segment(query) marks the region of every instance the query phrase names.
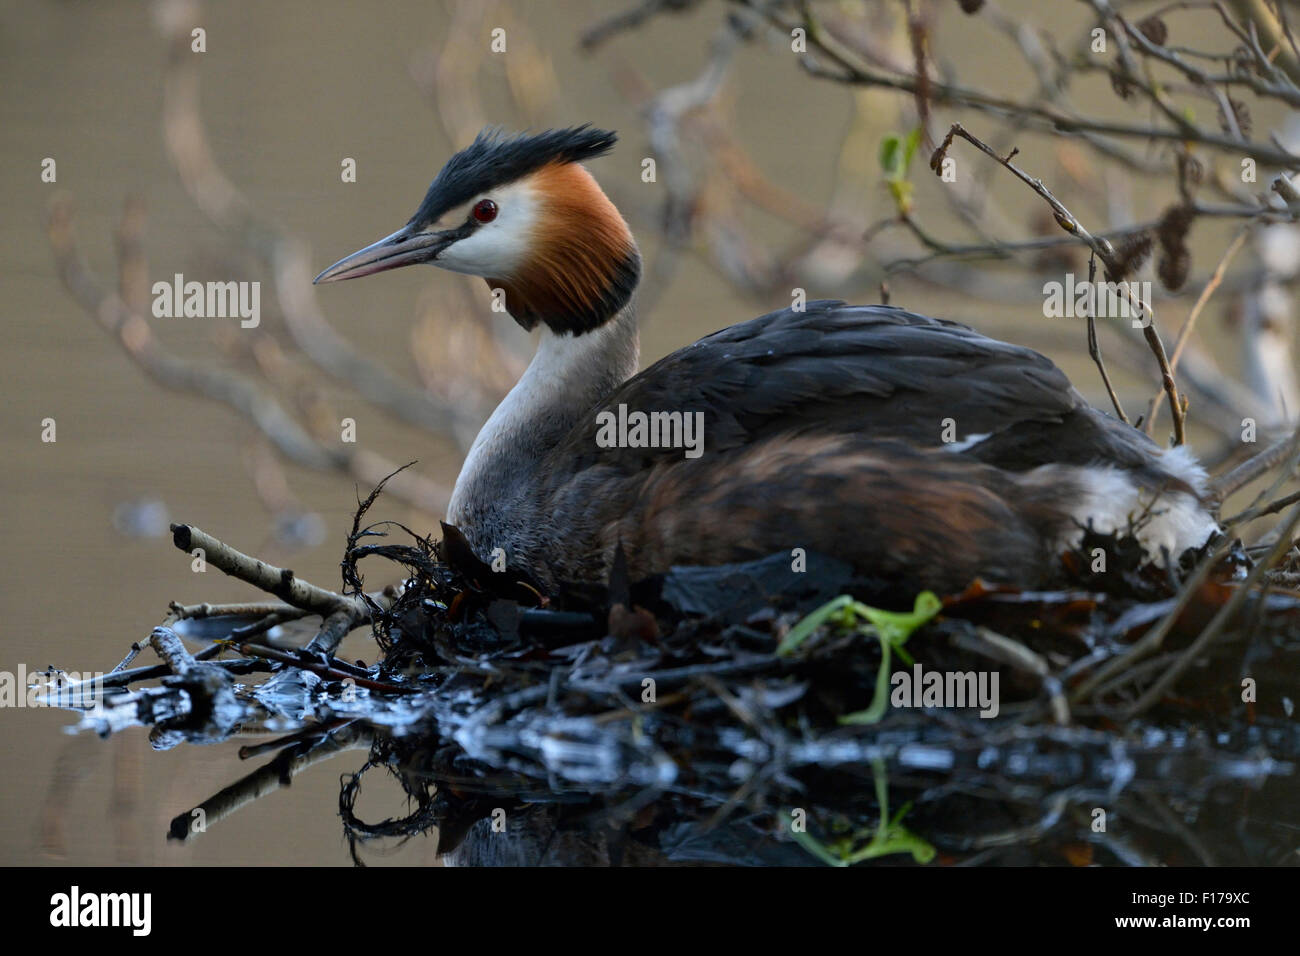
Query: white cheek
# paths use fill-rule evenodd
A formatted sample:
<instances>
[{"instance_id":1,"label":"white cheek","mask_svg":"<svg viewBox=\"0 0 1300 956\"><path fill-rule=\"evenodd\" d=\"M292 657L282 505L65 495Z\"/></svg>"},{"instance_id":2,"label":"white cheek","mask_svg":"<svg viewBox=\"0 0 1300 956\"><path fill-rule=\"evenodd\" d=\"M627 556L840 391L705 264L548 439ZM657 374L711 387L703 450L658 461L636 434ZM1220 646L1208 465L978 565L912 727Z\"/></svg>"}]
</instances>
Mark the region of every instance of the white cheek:
<instances>
[{"instance_id":1,"label":"white cheek","mask_svg":"<svg viewBox=\"0 0 1300 956\"><path fill-rule=\"evenodd\" d=\"M537 215L537 200L530 190L522 186L512 186L491 194L499 209L497 218L490 223L480 226L472 235L455 243L443 252L435 264L450 271L493 278L507 278L513 276L528 259Z\"/></svg>"}]
</instances>

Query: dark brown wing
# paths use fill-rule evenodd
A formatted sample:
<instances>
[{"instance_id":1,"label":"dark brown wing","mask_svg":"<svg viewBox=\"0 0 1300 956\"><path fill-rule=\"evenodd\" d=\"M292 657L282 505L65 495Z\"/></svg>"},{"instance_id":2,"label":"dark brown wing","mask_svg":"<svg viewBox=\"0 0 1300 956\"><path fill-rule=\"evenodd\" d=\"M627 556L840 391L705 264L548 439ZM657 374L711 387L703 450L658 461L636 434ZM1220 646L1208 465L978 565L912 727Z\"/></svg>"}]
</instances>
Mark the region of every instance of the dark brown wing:
<instances>
[{"instance_id":1,"label":"dark brown wing","mask_svg":"<svg viewBox=\"0 0 1300 956\"><path fill-rule=\"evenodd\" d=\"M1032 350L989 338L963 325L886 306L851 306L835 301L813 301L802 311L785 309L724 329L664 358L629 381L602 403L556 452L567 474L591 465L634 471L669 453L660 450L599 448L595 440L597 412L624 404L629 410L703 412L705 454L735 449L784 433L835 433L901 440L919 447L935 447L955 438L976 459L1015 471L1050 462L1084 464L1102 460L1138 469L1149 468L1156 446L1140 433L1092 409L1053 362Z\"/></svg>"}]
</instances>

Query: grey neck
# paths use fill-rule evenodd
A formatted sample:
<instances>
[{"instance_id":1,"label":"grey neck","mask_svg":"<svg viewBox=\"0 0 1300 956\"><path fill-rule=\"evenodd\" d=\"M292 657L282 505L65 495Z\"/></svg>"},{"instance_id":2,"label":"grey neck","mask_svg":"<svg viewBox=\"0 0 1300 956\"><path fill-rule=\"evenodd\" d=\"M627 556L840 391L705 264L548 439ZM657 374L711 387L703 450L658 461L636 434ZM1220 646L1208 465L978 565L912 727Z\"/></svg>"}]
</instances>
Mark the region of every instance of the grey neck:
<instances>
[{"instance_id":1,"label":"grey neck","mask_svg":"<svg viewBox=\"0 0 1300 956\"><path fill-rule=\"evenodd\" d=\"M518 383L505 397L474 440L456 483L448 510L448 521L463 530L476 550L485 554L495 547L508 547L510 522L528 522L528 511L519 507L537 484L548 453L578 424L583 415L635 373L639 356L639 342L633 306L631 302L604 324L581 335L557 334L543 325L537 352Z\"/></svg>"}]
</instances>

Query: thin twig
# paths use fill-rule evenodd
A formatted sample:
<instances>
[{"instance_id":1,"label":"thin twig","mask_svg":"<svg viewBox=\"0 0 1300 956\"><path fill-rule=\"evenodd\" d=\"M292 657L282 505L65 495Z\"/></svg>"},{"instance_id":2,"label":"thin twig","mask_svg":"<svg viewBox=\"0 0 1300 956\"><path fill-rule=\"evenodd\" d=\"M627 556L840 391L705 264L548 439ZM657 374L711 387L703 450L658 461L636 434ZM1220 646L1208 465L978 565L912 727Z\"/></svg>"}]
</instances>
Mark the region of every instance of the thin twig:
<instances>
[{"instance_id":1,"label":"thin twig","mask_svg":"<svg viewBox=\"0 0 1300 956\"><path fill-rule=\"evenodd\" d=\"M1251 227L1247 225L1242 227L1224 252L1214 272L1204 286L1186 321L1180 330L1169 359L1169 365L1171 372L1175 371L1180 360L1183 350L1200 315L1210 298L1222 282L1228 265L1245 242ZM1166 393L1162 388L1154 394L1150 402L1146 418L1147 422L1153 422Z\"/></svg>"},{"instance_id":2,"label":"thin twig","mask_svg":"<svg viewBox=\"0 0 1300 956\"><path fill-rule=\"evenodd\" d=\"M943 160L955 136L962 138L992 158L1027 185L1051 207L1057 224L1067 233L1080 239L1102 260L1108 271L1117 273L1114 249L1107 240L1093 236L1065 206L1046 187L1041 180L1032 177L1010 161L1019 152L1014 149L1005 157L999 156L992 148L957 124L953 124L943 141L930 158L930 167L937 174L941 172ZM1125 288L1128 299L1140 315L1143 334L1156 359L1160 370L1162 385L1169 396L1175 432L1175 445L1185 444L1185 409L1160 337L1156 329L1151 304L1141 301L1130 283L1121 283Z\"/></svg>"},{"instance_id":3,"label":"thin twig","mask_svg":"<svg viewBox=\"0 0 1300 956\"><path fill-rule=\"evenodd\" d=\"M1125 714L1126 718L1131 719L1143 713L1160 700L1166 691L1220 634L1245 601L1254 591L1254 587L1283 555L1292 548L1292 533L1300 522L1300 504L1296 504L1277 532L1277 538L1267 556L1256 566L1205 628L1172 666L1168 668Z\"/></svg>"},{"instance_id":4,"label":"thin twig","mask_svg":"<svg viewBox=\"0 0 1300 956\"><path fill-rule=\"evenodd\" d=\"M1089 354L1096 364L1109 397L1119 419L1128 425L1129 419L1125 413L1119 398L1114 388L1102 357L1096 331L1095 310L1090 308L1087 315L1087 337ZM1094 253L1089 259L1089 284L1095 282L1096 266L1096 257Z\"/></svg>"},{"instance_id":5,"label":"thin twig","mask_svg":"<svg viewBox=\"0 0 1300 956\"><path fill-rule=\"evenodd\" d=\"M1226 528L1230 528L1242 523L1279 512L1290 505L1300 501L1300 490L1263 505L1252 507L1222 521L1221 524Z\"/></svg>"},{"instance_id":6,"label":"thin twig","mask_svg":"<svg viewBox=\"0 0 1300 956\"><path fill-rule=\"evenodd\" d=\"M1281 439L1226 473L1213 479L1208 483L1209 491L1214 498L1221 502L1234 492L1282 463L1289 458L1300 444L1300 430L1286 438Z\"/></svg>"}]
</instances>

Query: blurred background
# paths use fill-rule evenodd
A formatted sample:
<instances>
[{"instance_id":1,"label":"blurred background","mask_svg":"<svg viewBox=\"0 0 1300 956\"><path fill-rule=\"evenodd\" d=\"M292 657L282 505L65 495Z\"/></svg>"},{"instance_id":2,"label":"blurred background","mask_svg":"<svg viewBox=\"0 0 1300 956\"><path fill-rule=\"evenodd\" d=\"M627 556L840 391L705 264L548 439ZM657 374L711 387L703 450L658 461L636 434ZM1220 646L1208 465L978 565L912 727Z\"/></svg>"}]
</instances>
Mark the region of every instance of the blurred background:
<instances>
[{"instance_id":1,"label":"blurred background","mask_svg":"<svg viewBox=\"0 0 1300 956\"><path fill-rule=\"evenodd\" d=\"M1155 223L1174 205L1203 210L1134 274L1154 283L1157 324L1168 351L1226 253L1233 254L1179 357L1191 444L1213 464L1241 454L1241 419L1256 420L1260 443L1293 429L1297 411L1291 306L1300 242L1268 188L1279 164L1260 159L1256 182L1241 181L1242 157L1300 147L1294 108L1243 79L1218 101L1169 65L1142 59L1130 80L1116 79L1117 52L1089 49L1099 5L1021 0L739 4L720 1L584 2L229 0L219 3L0 1L0 237L3 323L0 493L7 539L0 560L0 669L107 671L163 617L168 602L235 601L254 596L216 571L197 575L169 541L168 521L185 521L324 587L339 587L339 561L357 498L395 466L417 460L370 513L432 531L472 434L528 359L530 337L490 309L483 284L420 268L312 291L312 274L403 224L442 162L488 122L514 129L590 123L620 131L620 147L591 168L632 224L648 262L642 301L642 365L717 329L790 302L792 293L894 304L957 320L1049 354L1096 404L1110 408L1081 319L1043 317L1043 282L1087 277L1087 254L1060 231L1043 201L993 161L958 141L956 184L941 183L925 163L955 120L1045 183L1095 235ZM61 733L73 720L61 710L0 709L0 863L337 864L348 861L336 812L339 777L363 764L360 751L323 763L184 847L165 841L169 820L251 769L229 745L155 752L138 729L107 740ZM261 325L244 330L236 319L152 318L149 287L178 273L193 281L261 281ZM1103 320L1098 340L1129 418L1146 413L1161 381L1140 333ZM1191 58L1212 73L1228 70L1242 43L1209 8L1170 12L1155 43L1215 51L1221 60ZM1193 120L1209 140L1045 134L1044 111L1129 127L1169 126L1161 102ZM195 367L275 404L285 417L259 428ZM54 209L63 275L83 278L68 230L103 293L65 291L46 230ZM371 863L433 863L432 840L365 852ZM357 810L370 819L403 811L401 791L371 785ZM973 109L933 91L954 86L1034 109ZM847 63L910 82L920 93L844 81ZM924 130L910 168L882 156L882 144ZM802 23L815 69L792 46L791 28ZM1134 24L1161 5L1115 3ZM374 650L353 634L344 654L371 659ZM1171 432L1166 401L1152 433L1164 443ZM343 418L356 421L356 445L339 443ZM1272 53L1281 70L1295 48L1283 40ZM57 422L57 442L41 441L43 419ZM1268 4L1227 4L1246 19ZM55 159L55 182L41 179L45 159Z\"/></svg>"}]
</instances>

